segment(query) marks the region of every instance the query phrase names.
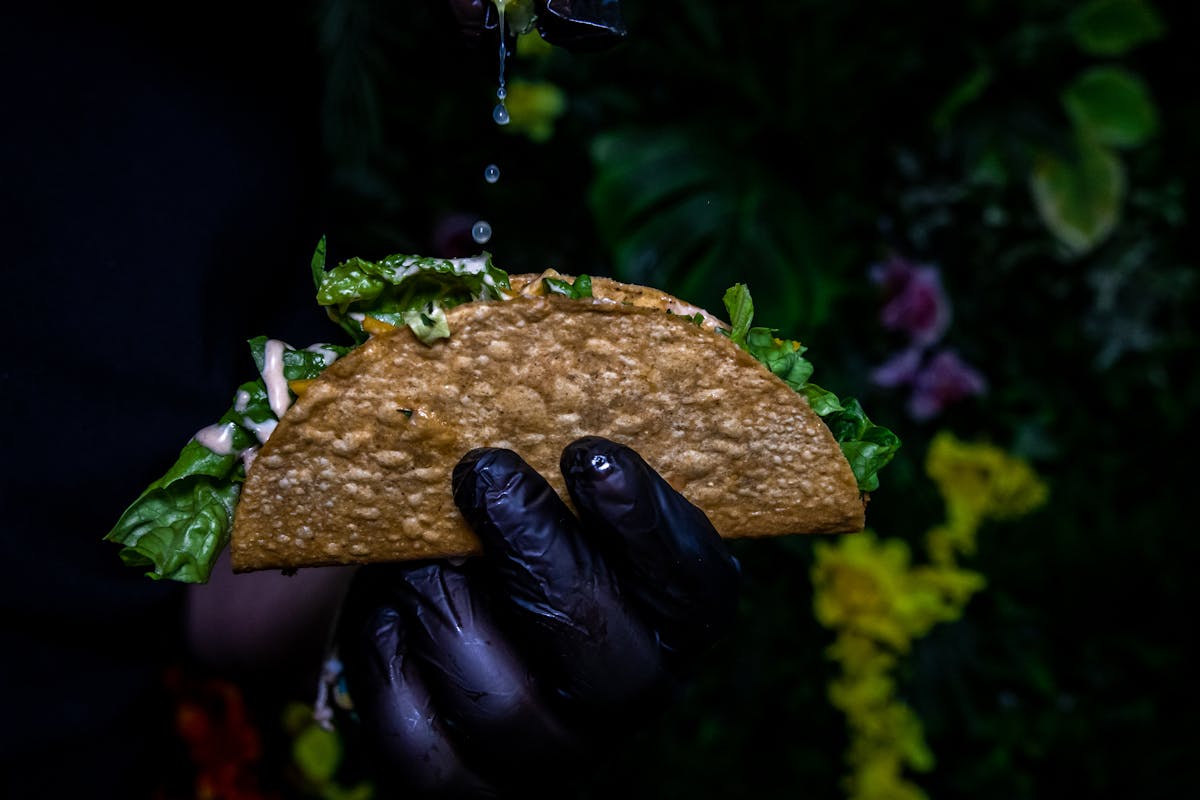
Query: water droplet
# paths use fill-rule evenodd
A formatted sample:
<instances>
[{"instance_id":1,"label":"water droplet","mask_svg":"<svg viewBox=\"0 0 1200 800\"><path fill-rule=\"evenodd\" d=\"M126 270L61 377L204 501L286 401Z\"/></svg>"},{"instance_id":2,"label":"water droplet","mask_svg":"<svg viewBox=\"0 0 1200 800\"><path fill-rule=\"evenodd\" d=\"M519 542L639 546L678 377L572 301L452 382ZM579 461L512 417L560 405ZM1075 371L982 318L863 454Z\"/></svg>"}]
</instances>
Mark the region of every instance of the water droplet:
<instances>
[{"instance_id":1,"label":"water droplet","mask_svg":"<svg viewBox=\"0 0 1200 800\"><path fill-rule=\"evenodd\" d=\"M493 184L499 180L500 174L500 170L494 163L486 167L484 171L484 176L486 183Z\"/></svg>"},{"instance_id":2,"label":"water droplet","mask_svg":"<svg viewBox=\"0 0 1200 800\"><path fill-rule=\"evenodd\" d=\"M507 125L510 120L509 113L506 107L503 103L498 103L493 110L493 120L499 125Z\"/></svg>"},{"instance_id":3,"label":"water droplet","mask_svg":"<svg viewBox=\"0 0 1200 800\"><path fill-rule=\"evenodd\" d=\"M477 243L482 244L488 242L492 235L492 229L490 224L486 221L480 220L473 225L471 233L473 240Z\"/></svg>"},{"instance_id":4,"label":"water droplet","mask_svg":"<svg viewBox=\"0 0 1200 800\"><path fill-rule=\"evenodd\" d=\"M507 93L506 86L502 85L498 87L496 93L496 97L501 100L506 99Z\"/></svg>"}]
</instances>

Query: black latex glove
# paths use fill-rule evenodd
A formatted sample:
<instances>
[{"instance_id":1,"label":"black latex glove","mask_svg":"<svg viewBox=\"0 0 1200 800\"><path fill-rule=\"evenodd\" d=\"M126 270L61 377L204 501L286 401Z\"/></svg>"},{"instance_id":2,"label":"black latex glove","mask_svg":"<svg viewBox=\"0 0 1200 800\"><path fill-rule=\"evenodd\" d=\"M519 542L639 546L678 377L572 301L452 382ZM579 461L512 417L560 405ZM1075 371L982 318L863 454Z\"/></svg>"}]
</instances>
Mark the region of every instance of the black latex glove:
<instances>
[{"instance_id":1,"label":"black latex glove","mask_svg":"<svg viewBox=\"0 0 1200 800\"><path fill-rule=\"evenodd\" d=\"M358 574L343 611L339 642L351 695L383 779L420 796L473 797L519 791L524 797L562 784L665 705L686 667L721 636L735 616L739 568L703 513L676 492L631 449L593 436L571 444L562 455L561 468L580 518L576 518L543 478L510 450L483 449L470 452L456 467L453 478L454 499L483 543L485 556L457 566L444 562L366 567Z\"/></svg>"},{"instance_id":2,"label":"black latex glove","mask_svg":"<svg viewBox=\"0 0 1200 800\"><path fill-rule=\"evenodd\" d=\"M620 0L535 0L536 17L535 24L546 42L574 51L591 51L604 49L617 43L625 37L626 30L620 9ZM498 13L491 0L448 0L463 34L474 39L483 38L485 33L495 31L499 24Z\"/></svg>"}]
</instances>

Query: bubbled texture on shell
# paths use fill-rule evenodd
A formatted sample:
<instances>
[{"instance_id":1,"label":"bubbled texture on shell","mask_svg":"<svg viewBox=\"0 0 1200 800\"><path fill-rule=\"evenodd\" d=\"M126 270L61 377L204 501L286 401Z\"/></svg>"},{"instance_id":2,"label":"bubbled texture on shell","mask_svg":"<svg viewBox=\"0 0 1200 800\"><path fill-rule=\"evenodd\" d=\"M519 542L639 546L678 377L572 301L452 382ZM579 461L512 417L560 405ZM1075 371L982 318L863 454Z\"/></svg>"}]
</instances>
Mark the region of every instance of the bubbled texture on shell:
<instances>
[{"instance_id":1,"label":"bubbled texture on shell","mask_svg":"<svg viewBox=\"0 0 1200 800\"><path fill-rule=\"evenodd\" d=\"M453 336L426 347L406 327L378 336L330 367L291 408L253 463L237 510L233 535L234 568L240 570L386 561L473 554L479 546L454 504L450 488L452 468L466 451L483 446L513 448L567 497L557 463L565 446L582 435L600 435L633 447L679 491L706 512L722 536L860 531L865 513L854 476L827 427L801 397L725 337L671 314L620 304L523 297L505 302L466 304L447 312Z\"/></svg>"}]
</instances>

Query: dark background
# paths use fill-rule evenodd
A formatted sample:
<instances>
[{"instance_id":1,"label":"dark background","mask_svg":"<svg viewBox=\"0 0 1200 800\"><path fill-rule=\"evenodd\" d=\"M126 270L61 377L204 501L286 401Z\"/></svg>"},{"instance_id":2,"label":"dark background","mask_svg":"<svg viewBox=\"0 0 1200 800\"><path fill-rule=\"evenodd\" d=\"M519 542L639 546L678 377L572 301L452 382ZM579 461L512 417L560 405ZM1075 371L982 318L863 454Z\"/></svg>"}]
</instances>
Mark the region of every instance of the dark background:
<instances>
[{"instance_id":1,"label":"dark background","mask_svg":"<svg viewBox=\"0 0 1200 800\"><path fill-rule=\"evenodd\" d=\"M1080 33L1079 2L625 2L629 41L604 55L518 57L509 77L557 85L567 103L548 140L531 141L520 118L503 131L489 121L497 70L493 47L469 48L440 4L329 0L301 6L215 2L198 7L27 5L5 23L2 206L5 283L3 586L6 683L14 713L1 738L10 796L53 796L61 783L108 797L190 792L162 670L188 663L178 631L179 592L125 571L101 536L193 431L213 420L253 369L240 344L260 332L299 343L336 336L307 297L310 248L327 233L332 258L471 249L463 226L485 217L496 231L488 247L509 272L556 268L655 283L715 310L726 285L744 279L755 292L760 321L806 341L822 385L856 397L906 444L871 503L871 527L914 546L944 512L922 463L936 431L994 443L1029 461L1050 486L1049 504L1028 517L985 526L970 566L989 581L960 620L937 627L900 662L898 692L919 712L937 766L911 779L931 797L1174 796L1189 783L1198 695L1193 658L1196 538L1187 519L1197 401L1196 244L1188 234L1200 136L1192 20L1187 2L1107 2L1118 41L1150 9L1153 33L1107 49ZM625 741L583 794L676 797L841 795L846 728L824 693L837 668L822 655L832 636L813 620L810 541L737 543L747 576L740 631L713 656L682 703L661 722ZM904 391L871 386L869 374L902 344L880 324L881 290L868 279L870 265L892 255L937 266L955 315L945 340L987 378L988 391L919 422L907 415ZM1083 72L1112 66L1140 80L1148 105L1101 97L1100 109L1125 140L1102 145L1108 171L1092 169L1063 96ZM265 739L279 738L278 692L237 674ZM296 795L285 745L270 746L258 780L273 791ZM1042 206L1032 193L1050 164L1062 164ZM481 180L487 163L501 166L499 184Z\"/></svg>"}]
</instances>

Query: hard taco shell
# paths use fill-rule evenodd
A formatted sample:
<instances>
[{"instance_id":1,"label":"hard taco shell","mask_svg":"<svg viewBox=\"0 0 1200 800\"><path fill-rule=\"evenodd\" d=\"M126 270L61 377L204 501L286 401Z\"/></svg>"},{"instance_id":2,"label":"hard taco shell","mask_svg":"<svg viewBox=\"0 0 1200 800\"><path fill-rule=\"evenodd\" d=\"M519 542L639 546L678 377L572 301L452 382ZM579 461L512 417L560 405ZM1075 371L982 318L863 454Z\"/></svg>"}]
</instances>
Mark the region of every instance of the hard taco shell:
<instances>
[{"instance_id":1,"label":"hard taco shell","mask_svg":"<svg viewBox=\"0 0 1200 800\"><path fill-rule=\"evenodd\" d=\"M564 446L581 436L598 435L632 446L679 491L704 511L721 534L728 537L859 531L864 526L864 505L853 474L832 434L804 399L721 333L665 310L691 309L659 291L601 280L595 301L539 296L465 304L446 311L452 335L427 347L403 327L378 335L328 368L292 406L250 467L233 523L232 556L235 571L471 555L480 547L455 506L449 485L452 468L466 451L483 446L512 448L567 498L557 464ZM512 276L513 289L534 295L532 276Z\"/></svg>"}]
</instances>

